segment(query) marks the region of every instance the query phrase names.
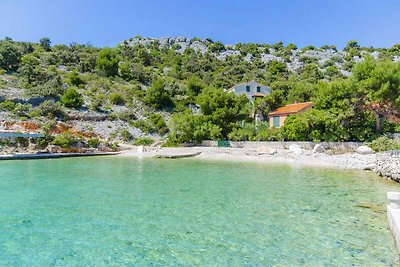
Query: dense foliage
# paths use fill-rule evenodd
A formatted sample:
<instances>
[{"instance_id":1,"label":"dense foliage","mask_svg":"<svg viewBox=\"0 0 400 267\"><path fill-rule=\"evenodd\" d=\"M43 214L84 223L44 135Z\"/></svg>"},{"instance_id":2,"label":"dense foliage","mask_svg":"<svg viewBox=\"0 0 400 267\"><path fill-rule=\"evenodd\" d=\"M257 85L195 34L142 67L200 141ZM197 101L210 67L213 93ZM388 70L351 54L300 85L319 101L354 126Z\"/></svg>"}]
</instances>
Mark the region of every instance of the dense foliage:
<instances>
[{"instance_id":1,"label":"dense foliage","mask_svg":"<svg viewBox=\"0 0 400 267\"><path fill-rule=\"evenodd\" d=\"M0 109L23 119L34 119L38 117L55 118L66 121L65 108L86 109L108 114L108 118L119 119L147 134L168 135L169 144L188 142L198 143L205 139L256 140L370 141L383 133L399 131L400 89L400 63L393 62L394 57L400 56L400 44L388 49L361 48L356 41L350 41L345 49L344 58L333 57L328 60L322 61L307 55L307 51L338 50L333 46L297 48L293 43L285 46L281 42L273 45L249 44L239 44L234 47L238 53L222 58L217 57L228 48L221 43L206 39L207 49L204 53L189 48L182 50L177 44L169 49L156 42L145 44L130 45L125 42L113 48L96 48L90 45L73 44L52 46L49 38L43 38L37 43L17 42L7 38L0 41L0 88L23 88L25 97L44 99L39 105L15 102L3 89ZM287 103L313 101L313 109L295 116L289 116L281 129L270 129L265 122L254 124L253 115L259 113L266 119L270 111ZM240 97L224 91L233 85L250 79L254 79L271 87L272 93L252 104L244 95ZM292 55L298 55L302 67L295 70L289 69L287 63L294 59ZM135 140L130 131L121 131L121 136L127 142ZM124 106L128 111L109 114L112 106ZM61 145L75 141L62 136L55 140ZM276 57L268 62L261 60L262 54ZM338 68L339 64L353 75L347 76ZM376 50L381 54L377 60L369 54ZM145 139L137 139L136 143L142 144L151 142Z\"/></svg>"}]
</instances>

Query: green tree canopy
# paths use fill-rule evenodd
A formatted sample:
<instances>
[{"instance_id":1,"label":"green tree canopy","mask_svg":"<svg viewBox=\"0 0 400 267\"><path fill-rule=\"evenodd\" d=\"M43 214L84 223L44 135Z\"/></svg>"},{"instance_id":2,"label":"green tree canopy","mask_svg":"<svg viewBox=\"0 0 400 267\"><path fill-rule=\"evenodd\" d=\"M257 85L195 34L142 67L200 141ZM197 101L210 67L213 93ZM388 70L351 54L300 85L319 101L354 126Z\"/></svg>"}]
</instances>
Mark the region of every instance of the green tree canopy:
<instances>
[{"instance_id":1,"label":"green tree canopy","mask_svg":"<svg viewBox=\"0 0 400 267\"><path fill-rule=\"evenodd\" d=\"M102 73L107 76L115 76L118 74L118 70L119 56L116 50L111 48L104 48L99 52L98 57L96 61L96 69Z\"/></svg>"},{"instance_id":2,"label":"green tree canopy","mask_svg":"<svg viewBox=\"0 0 400 267\"><path fill-rule=\"evenodd\" d=\"M64 92L64 93L61 98L61 103L67 107L75 108L79 108L82 106L83 102L82 96L79 93L75 88L71 87Z\"/></svg>"}]
</instances>

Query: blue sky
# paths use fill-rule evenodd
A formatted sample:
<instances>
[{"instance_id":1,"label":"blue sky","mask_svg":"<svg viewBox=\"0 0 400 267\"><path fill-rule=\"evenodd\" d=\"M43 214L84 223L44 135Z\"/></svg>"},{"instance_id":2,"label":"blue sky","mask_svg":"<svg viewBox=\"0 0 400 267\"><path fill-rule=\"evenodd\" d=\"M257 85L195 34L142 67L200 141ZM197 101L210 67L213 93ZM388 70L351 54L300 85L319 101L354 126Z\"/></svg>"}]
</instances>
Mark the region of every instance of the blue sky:
<instances>
[{"instance_id":1,"label":"blue sky","mask_svg":"<svg viewBox=\"0 0 400 267\"><path fill-rule=\"evenodd\" d=\"M357 40L362 46L388 47L400 42L400 0L249 0L204 0L200 1L178 0L22 0L0 0L0 38L7 36L20 41L36 41L45 36L50 38L53 44L68 44L72 42L84 43L88 42L96 46L113 46L124 40L138 35L151 37L178 36L208 38L228 44L243 42L274 43L282 40L285 44L294 43L301 47L308 45L320 46L324 44L332 44L342 48L350 40Z\"/></svg>"}]
</instances>

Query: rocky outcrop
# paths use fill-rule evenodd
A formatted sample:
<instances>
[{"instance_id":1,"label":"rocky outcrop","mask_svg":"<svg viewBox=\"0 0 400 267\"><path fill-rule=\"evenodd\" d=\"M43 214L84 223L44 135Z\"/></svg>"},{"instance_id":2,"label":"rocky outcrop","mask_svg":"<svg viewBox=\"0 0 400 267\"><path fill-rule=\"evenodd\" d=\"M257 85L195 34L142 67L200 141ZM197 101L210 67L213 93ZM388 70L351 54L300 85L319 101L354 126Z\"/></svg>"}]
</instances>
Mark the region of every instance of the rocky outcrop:
<instances>
[{"instance_id":1,"label":"rocky outcrop","mask_svg":"<svg viewBox=\"0 0 400 267\"><path fill-rule=\"evenodd\" d=\"M389 152L378 153L376 156L376 162L374 170L380 175L387 178L395 181L400 182L400 151L387 151Z\"/></svg>"},{"instance_id":2,"label":"rocky outcrop","mask_svg":"<svg viewBox=\"0 0 400 267\"><path fill-rule=\"evenodd\" d=\"M225 45L225 48L218 51L211 50L210 48L214 41L208 39L192 38L192 39L181 36L173 38L169 37L155 38L142 37L138 36L125 41L121 44L128 46L142 45L146 47L158 46L163 48L172 49L179 53L183 53L187 49L191 49L202 54L209 53L213 55L220 60L224 60L228 57L233 56L238 56L242 55L244 60L251 63L261 61L267 64L272 61L279 61L285 64L290 71L297 72L305 66L305 61L315 61L318 65L320 70L324 72L328 65L337 67L341 74L345 76L350 76L351 74L346 66L347 61L358 62L364 61L363 56L368 54L376 59L380 58L380 51L368 51L362 50L359 55L353 57L349 57L348 52L338 50L332 47L310 48L299 49L295 48L285 52L286 56L282 55L282 51L272 48L266 49L264 44L256 44L258 53L248 54L241 53L240 46L230 45ZM392 61L400 61L400 56L393 56Z\"/></svg>"}]
</instances>

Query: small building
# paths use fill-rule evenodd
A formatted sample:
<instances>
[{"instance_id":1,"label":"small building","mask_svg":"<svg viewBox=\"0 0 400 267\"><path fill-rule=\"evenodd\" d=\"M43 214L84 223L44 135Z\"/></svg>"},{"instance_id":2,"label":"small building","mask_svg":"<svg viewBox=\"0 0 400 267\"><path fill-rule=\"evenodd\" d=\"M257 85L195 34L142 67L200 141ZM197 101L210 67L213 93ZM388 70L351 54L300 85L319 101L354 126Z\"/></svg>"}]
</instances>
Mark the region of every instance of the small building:
<instances>
[{"instance_id":1,"label":"small building","mask_svg":"<svg viewBox=\"0 0 400 267\"><path fill-rule=\"evenodd\" d=\"M269 120L269 125L271 129L273 127L278 128L284 125L284 122L288 115L295 114L302 112L303 112L311 108L312 108L312 102L303 102L305 103L300 103L290 104L279 108L273 111L268 114Z\"/></svg>"},{"instance_id":2,"label":"small building","mask_svg":"<svg viewBox=\"0 0 400 267\"><path fill-rule=\"evenodd\" d=\"M267 95L271 94L271 88L265 85L258 83L254 81L249 81L244 83L238 84L234 86L227 90L227 92L232 92L236 94L236 95L240 95L245 94L250 101L254 101L257 98L262 98Z\"/></svg>"}]
</instances>

